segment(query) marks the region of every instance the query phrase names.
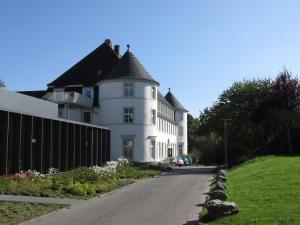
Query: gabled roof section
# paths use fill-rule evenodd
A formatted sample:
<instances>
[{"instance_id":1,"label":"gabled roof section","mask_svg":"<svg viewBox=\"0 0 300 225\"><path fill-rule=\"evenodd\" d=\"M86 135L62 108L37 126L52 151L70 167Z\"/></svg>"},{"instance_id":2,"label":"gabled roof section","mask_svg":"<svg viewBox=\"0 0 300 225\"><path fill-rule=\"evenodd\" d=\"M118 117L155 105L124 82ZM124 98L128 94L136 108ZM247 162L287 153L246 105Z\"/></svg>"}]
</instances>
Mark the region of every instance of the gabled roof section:
<instances>
[{"instance_id":1,"label":"gabled roof section","mask_svg":"<svg viewBox=\"0 0 300 225\"><path fill-rule=\"evenodd\" d=\"M120 60L118 56L112 48L110 44L105 42L97 48L76 64L51 83L48 84L48 86L60 87L64 87L68 85L76 85L91 86L95 85L98 81L103 80L106 75L116 63Z\"/></svg>"},{"instance_id":2,"label":"gabled roof section","mask_svg":"<svg viewBox=\"0 0 300 225\"><path fill-rule=\"evenodd\" d=\"M159 85L159 83L153 79L143 66L139 61L134 55L133 53L128 50L122 57L119 62L115 65L105 78L106 79L131 79L149 81Z\"/></svg>"},{"instance_id":3,"label":"gabled roof section","mask_svg":"<svg viewBox=\"0 0 300 225\"><path fill-rule=\"evenodd\" d=\"M188 110L186 110L176 97L172 94L171 90L169 88L169 92L166 94L165 99L177 110L179 110L188 112Z\"/></svg>"}]
</instances>

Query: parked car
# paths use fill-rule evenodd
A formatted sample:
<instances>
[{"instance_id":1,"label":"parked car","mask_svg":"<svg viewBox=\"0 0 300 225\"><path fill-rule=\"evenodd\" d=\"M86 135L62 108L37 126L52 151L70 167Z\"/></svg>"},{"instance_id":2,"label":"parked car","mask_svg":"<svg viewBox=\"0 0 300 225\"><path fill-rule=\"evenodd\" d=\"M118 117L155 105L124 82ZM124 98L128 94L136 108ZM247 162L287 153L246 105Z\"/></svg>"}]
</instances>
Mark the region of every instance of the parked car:
<instances>
[{"instance_id":1,"label":"parked car","mask_svg":"<svg viewBox=\"0 0 300 225\"><path fill-rule=\"evenodd\" d=\"M174 158L173 162L175 166L179 166L180 167L185 165L184 159L182 157L178 156Z\"/></svg>"},{"instance_id":2,"label":"parked car","mask_svg":"<svg viewBox=\"0 0 300 225\"><path fill-rule=\"evenodd\" d=\"M189 166L191 164L190 159L186 156L180 156L183 160L184 161L184 165L187 166Z\"/></svg>"}]
</instances>

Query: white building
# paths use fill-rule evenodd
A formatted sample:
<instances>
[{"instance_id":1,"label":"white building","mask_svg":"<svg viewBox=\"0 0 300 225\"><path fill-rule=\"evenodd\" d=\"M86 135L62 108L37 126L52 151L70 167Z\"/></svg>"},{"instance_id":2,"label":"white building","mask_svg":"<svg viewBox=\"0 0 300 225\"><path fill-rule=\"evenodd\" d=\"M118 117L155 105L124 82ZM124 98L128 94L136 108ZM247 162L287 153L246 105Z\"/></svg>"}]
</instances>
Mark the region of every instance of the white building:
<instances>
[{"instance_id":1,"label":"white building","mask_svg":"<svg viewBox=\"0 0 300 225\"><path fill-rule=\"evenodd\" d=\"M22 92L22 93L39 97L55 102L59 104L59 117L108 127L111 129L111 159L113 160L123 156L135 161L158 161L170 156L174 156L187 154L187 111L172 93L170 88L168 93L164 96L158 91L159 83L153 79L130 50L128 45L128 49L123 56L120 56L118 44L112 47L111 41L107 39L104 43L75 65L55 80L48 85L48 90L43 92Z\"/></svg>"}]
</instances>

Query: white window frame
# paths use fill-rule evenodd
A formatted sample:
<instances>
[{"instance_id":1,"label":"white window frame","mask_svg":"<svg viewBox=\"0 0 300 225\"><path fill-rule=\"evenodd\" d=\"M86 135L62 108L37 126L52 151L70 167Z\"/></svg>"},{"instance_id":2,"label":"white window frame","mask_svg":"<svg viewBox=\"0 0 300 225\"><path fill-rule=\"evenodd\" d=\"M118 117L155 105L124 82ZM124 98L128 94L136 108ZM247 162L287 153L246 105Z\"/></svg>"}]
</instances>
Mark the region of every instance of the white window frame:
<instances>
[{"instance_id":1,"label":"white window frame","mask_svg":"<svg viewBox=\"0 0 300 225\"><path fill-rule=\"evenodd\" d=\"M183 153L184 143L178 143L177 148L178 146L178 155L180 155L178 156L183 155Z\"/></svg>"},{"instance_id":2,"label":"white window frame","mask_svg":"<svg viewBox=\"0 0 300 225\"><path fill-rule=\"evenodd\" d=\"M134 97L135 95L135 87L134 83L128 82L127 82L123 84L123 93L124 97Z\"/></svg>"},{"instance_id":3,"label":"white window frame","mask_svg":"<svg viewBox=\"0 0 300 225\"><path fill-rule=\"evenodd\" d=\"M123 157L127 158L129 160L133 160L134 154L134 138L123 138L122 141L122 153ZM127 141L131 141L132 143L131 149L129 149L130 145L129 147L125 145ZM128 147L127 148L127 149L124 148Z\"/></svg>"},{"instance_id":4,"label":"white window frame","mask_svg":"<svg viewBox=\"0 0 300 225\"><path fill-rule=\"evenodd\" d=\"M156 125L156 110L155 109L151 109L151 124Z\"/></svg>"},{"instance_id":5,"label":"white window frame","mask_svg":"<svg viewBox=\"0 0 300 225\"><path fill-rule=\"evenodd\" d=\"M123 110L123 122L126 123L134 123L135 119L135 111L134 107L124 107ZM132 121L129 120L130 116L132 117ZM129 112L129 110L132 110L132 112Z\"/></svg>"},{"instance_id":6,"label":"white window frame","mask_svg":"<svg viewBox=\"0 0 300 225\"><path fill-rule=\"evenodd\" d=\"M150 144L149 148L150 152L150 157L153 159L157 158L156 157L156 140L154 139L150 139Z\"/></svg>"},{"instance_id":7,"label":"white window frame","mask_svg":"<svg viewBox=\"0 0 300 225\"><path fill-rule=\"evenodd\" d=\"M151 95L152 99L156 99L156 87L155 86L151 86Z\"/></svg>"}]
</instances>

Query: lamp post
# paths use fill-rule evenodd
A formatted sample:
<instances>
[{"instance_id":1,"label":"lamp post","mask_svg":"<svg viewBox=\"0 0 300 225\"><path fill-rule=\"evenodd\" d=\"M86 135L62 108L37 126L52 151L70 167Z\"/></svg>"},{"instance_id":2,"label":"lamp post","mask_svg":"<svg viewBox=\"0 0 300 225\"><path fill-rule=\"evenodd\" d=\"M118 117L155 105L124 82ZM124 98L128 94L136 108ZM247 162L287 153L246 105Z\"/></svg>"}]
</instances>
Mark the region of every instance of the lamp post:
<instances>
[{"instance_id":1,"label":"lamp post","mask_svg":"<svg viewBox=\"0 0 300 225\"><path fill-rule=\"evenodd\" d=\"M224 123L224 163L226 168L228 165L228 130L227 132L228 126L228 122L232 119L223 119Z\"/></svg>"}]
</instances>

